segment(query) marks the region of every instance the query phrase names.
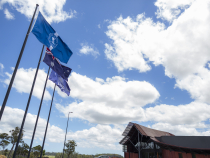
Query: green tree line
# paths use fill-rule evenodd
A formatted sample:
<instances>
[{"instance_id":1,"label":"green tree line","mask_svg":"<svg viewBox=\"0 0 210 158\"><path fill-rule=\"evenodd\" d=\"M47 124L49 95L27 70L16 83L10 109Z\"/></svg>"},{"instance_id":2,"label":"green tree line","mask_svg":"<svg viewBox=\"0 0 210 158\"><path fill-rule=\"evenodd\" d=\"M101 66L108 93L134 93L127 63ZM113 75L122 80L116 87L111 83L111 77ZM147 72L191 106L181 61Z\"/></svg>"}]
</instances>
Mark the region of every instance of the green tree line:
<instances>
[{"instance_id":1,"label":"green tree line","mask_svg":"<svg viewBox=\"0 0 210 158\"><path fill-rule=\"evenodd\" d=\"M102 154L96 154L95 157L100 157L98 156L106 155L112 158L113 157L123 158L124 157L118 154L112 154L108 153L104 153Z\"/></svg>"},{"instance_id":2,"label":"green tree line","mask_svg":"<svg viewBox=\"0 0 210 158\"><path fill-rule=\"evenodd\" d=\"M18 139L19 134L20 130L20 128L19 127L15 127L15 129L9 131L9 135L8 133L0 133L0 147L1 151L0 155L4 155L9 158L11 158L13 155L15 145ZM17 151L17 158L22 158L27 157L29 150L29 145L23 141L24 129L20 138L20 142ZM39 145L34 147L33 147L30 154L30 158L36 158L40 156L41 150L42 147ZM10 143L12 146L10 150L7 149L7 147ZM45 154L45 150L43 150L43 157Z\"/></svg>"},{"instance_id":3,"label":"green tree line","mask_svg":"<svg viewBox=\"0 0 210 158\"><path fill-rule=\"evenodd\" d=\"M115 157L122 158L124 157L118 154L111 154L107 153L92 155L80 154L77 152L73 152L70 156L70 158L96 158L100 156L105 155L109 156L110 158ZM55 153L55 158L62 158L63 153ZM65 152L64 157L64 158L68 158L68 156Z\"/></svg>"},{"instance_id":4,"label":"green tree line","mask_svg":"<svg viewBox=\"0 0 210 158\"><path fill-rule=\"evenodd\" d=\"M19 127L15 127L15 129L9 131L9 134L5 133L0 133L0 155L4 155L9 158L12 158L14 150L15 145L17 141L20 130L20 128ZM117 154L110 154L106 153L102 154L90 155L81 154L77 152L75 152L75 148L77 145L75 141L73 140L68 140L65 144L64 154L64 158L94 158L98 157L102 155L108 155L110 158L115 157L122 158L122 156ZM23 140L24 130L23 130L17 152L16 158L26 158L28 154L29 150L29 145L24 142ZM30 158L36 158L40 157L41 149L42 148L41 145L36 145L38 146L33 147L30 154ZM55 158L62 158L63 152L45 152L45 150L43 150L43 156L47 155L50 156L55 156ZM10 143L12 145L10 150L8 149L7 148ZM43 158L47 158L49 157L45 157Z\"/></svg>"}]
</instances>

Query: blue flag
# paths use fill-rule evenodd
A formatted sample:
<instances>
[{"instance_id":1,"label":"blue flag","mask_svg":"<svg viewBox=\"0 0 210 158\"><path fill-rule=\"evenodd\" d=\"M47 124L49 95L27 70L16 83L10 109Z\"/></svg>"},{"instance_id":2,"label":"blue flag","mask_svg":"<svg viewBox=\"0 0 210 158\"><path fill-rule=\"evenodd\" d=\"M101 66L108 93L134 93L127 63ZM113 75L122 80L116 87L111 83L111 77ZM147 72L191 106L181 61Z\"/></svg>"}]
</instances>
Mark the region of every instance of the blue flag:
<instances>
[{"instance_id":1,"label":"blue flag","mask_svg":"<svg viewBox=\"0 0 210 158\"><path fill-rule=\"evenodd\" d=\"M53 55L49 49L47 47L46 51L45 56L43 60L43 62L44 62L59 75L64 79L67 81L72 69L65 66L59 63L59 62Z\"/></svg>"},{"instance_id":2,"label":"blue flag","mask_svg":"<svg viewBox=\"0 0 210 158\"><path fill-rule=\"evenodd\" d=\"M72 52L69 48L62 40L60 37L51 26L45 19L42 15L40 11L39 13L36 22L32 30L32 32L40 42L46 46L51 50L52 54L62 62L67 63L69 59L73 53Z\"/></svg>"},{"instance_id":3,"label":"blue flag","mask_svg":"<svg viewBox=\"0 0 210 158\"><path fill-rule=\"evenodd\" d=\"M70 89L67 82L60 76L54 71L52 69L49 79L50 80L56 84L61 90L61 91L65 92L69 97L70 93Z\"/></svg>"}]
</instances>

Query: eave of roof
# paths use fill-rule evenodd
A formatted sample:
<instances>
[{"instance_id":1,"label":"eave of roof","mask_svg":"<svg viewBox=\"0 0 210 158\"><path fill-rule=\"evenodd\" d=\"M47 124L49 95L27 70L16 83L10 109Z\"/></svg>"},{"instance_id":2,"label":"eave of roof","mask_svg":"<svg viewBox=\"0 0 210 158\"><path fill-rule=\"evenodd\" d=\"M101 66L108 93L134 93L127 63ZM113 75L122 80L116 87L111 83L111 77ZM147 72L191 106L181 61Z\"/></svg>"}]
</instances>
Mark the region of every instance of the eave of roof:
<instances>
[{"instance_id":1,"label":"eave of roof","mask_svg":"<svg viewBox=\"0 0 210 158\"><path fill-rule=\"evenodd\" d=\"M159 144L166 145L166 146L178 148L192 150L210 150L209 148L205 149L207 148L191 148L179 146L168 144L158 141L156 138L150 137L150 139Z\"/></svg>"},{"instance_id":2,"label":"eave of roof","mask_svg":"<svg viewBox=\"0 0 210 158\"><path fill-rule=\"evenodd\" d=\"M128 126L127 126L122 135L125 136L119 143L123 145L126 144L130 137L128 135L129 133L132 128L132 127L136 127L137 130L144 136L150 137L150 139L158 144L160 144L171 147L172 148L178 148L190 150L210 150L209 148L191 148L179 146L168 144L162 142L156 139L155 137L168 136L176 136L172 134L171 133L158 130L153 129L140 125L139 125L135 123L129 122Z\"/></svg>"}]
</instances>

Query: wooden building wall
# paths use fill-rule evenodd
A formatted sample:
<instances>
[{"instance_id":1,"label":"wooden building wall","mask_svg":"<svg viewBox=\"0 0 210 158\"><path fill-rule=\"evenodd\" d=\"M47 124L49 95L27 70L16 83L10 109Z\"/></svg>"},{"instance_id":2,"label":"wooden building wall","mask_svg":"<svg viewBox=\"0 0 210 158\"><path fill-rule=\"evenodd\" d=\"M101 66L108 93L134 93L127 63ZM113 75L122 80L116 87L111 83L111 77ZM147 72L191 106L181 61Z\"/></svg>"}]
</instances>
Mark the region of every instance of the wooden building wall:
<instances>
[{"instance_id":1,"label":"wooden building wall","mask_svg":"<svg viewBox=\"0 0 210 158\"><path fill-rule=\"evenodd\" d=\"M138 158L138 153L131 153L130 151L130 158ZM129 152L124 152L124 158L129 158Z\"/></svg>"},{"instance_id":2,"label":"wooden building wall","mask_svg":"<svg viewBox=\"0 0 210 158\"><path fill-rule=\"evenodd\" d=\"M185 153L173 151L165 150L163 148L162 153L162 158L179 158L179 153L182 153L182 157L185 158L192 158L192 154L190 153ZM210 158L210 155L208 155L196 154L196 158Z\"/></svg>"},{"instance_id":3,"label":"wooden building wall","mask_svg":"<svg viewBox=\"0 0 210 158\"><path fill-rule=\"evenodd\" d=\"M192 158L192 154L190 153L185 153L173 151L165 150L163 148L162 153L162 158L179 158L179 153L182 153L183 158ZM196 158L210 158L210 155L208 155L196 154ZM130 153L130 158L138 158L138 153ZM129 158L129 152L124 152L124 158Z\"/></svg>"}]
</instances>

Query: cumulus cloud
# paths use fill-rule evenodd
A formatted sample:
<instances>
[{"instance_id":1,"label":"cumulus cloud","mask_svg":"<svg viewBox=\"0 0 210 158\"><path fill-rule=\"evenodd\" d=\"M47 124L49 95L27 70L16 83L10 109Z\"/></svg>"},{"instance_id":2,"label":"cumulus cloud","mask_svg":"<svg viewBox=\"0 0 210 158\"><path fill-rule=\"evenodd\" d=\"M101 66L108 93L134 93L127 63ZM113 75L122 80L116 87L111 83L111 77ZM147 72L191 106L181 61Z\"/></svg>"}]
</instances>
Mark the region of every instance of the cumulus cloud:
<instances>
[{"instance_id":1,"label":"cumulus cloud","mask_svg":"<svg viewBox=\"0 0 210 158\"><path fill-rule=\"evenodd\" d=\"M155 107L143 108L142 107L131 109L133 108L128 108L124 109L120 108L110 108L106 106L97 104L89 103L90 104L81 103L77 104L73 103L65 107L59 104L56 104L56 108L61 112L67 117L68 113L65 111L74 111L74 113L70 116L74 118L79 118L84 120L88 120L89 122L103 124L126 124L133 121L138 121L140 124L144 122L152 122L152 128L170 132L176 135L205 135L207 136L210 132L210 126L206 122L210 117L210 106L207 104L197 102L193 102L186 105L180 105L176 106L172 105L165 105L165 104L154 106ZM125 127L120 129L122 134ZM91 104L92 106L88 105Z\"/></svg>"},{"instance_id":2,"label":"cumulus cloud","mask_svg":"<svg viewBox=\"0 0 210 158\"><path fill-rule=\"evenodd\" d=\"M206 68L201 68L199 72L197 74L193 74L189 75L182 79L178 79L177 78L175 87L177 87L183 90L187 90L190 94L192 98L198 100L202 102L210 103L209 89L210 87L210 71Z\"/></svg>"},{"instance_id":3,"label":"cumulus cloud","mask_svg":"<svg viewBox=\"0 0 210 158\"><path fill-rule=\"evenodd\" d=\"M13 85L14 88L20 93L30 93L31 88L35 74L36 70L35 68L23 69L25 68L19 68L17 72ZM38 98L41 99L42 94L44 86L46 80L47 74L45 71L46 70L39 69L36 81L33 92L33 95ZM48 90L48 88L54 89L54 85L55 85L52 81L48 80L44 96L44 100L51 100L52 98ZM3 82L8 85L9 85L12 74L11 74L7 72L5 73L8 78L4 79ZM69 97L57 87L56 90L56 91L61 97L65 98Z\"/></svg>"},{"instance_id":4,"label":"cumulus cloud","mask_svg":"<svg viewBox=\"0 0 210 158\"><path fill-rule=\"evenodd\" d=\"M108 26L108 30L106 33L107 36L113 40L113 44L110 44L106 43L105 46L105 53L108 59L114 62L115 66L117 67L118 71L130 70L135 69L139 70L139 72L145 72L151 70L151 66L150 66L148 61L148 57L146 56L142 53L143 49L144 48L148 48L147 49L151 47L151 43L156 42L157 39L158 41L159 32L165 28L164 24L159 23L155 23L149 18L145 18L144 14L141 14L136 17L136 21L134 21L129 17L128 16L125 20L121 17L120 17L115 21L111 22L111 25Z\"/></svg>"},{"instance_id":5,"label":"cumulus cloud","mask_svg":"<svg viewBox=\"0 0 210 158\"><path fill-rule=\"evenodd\" d=\"M81 48L79 52L82 54L88 55L88 54L92 55L96 58L99 54L99 52L96 47L95 49L93 44L91 45L86 44L88 43L81 43L82 48Z\"/></svg>"},{"instance_id":6,"label":"cumulus cloud","mask_svg":"<svg viewBox=\"0 0 210 158\"><path fill-rule=\"evenodd\" d=\"M7 10L9 9L5 9L4 12L6 18L10 20L13 19L14 19L14 15Z\"/></svg>"},{"instance_id":7,"label":"cumulus cloud","mask_svg":"<svg viewBox=\"0 0 210 158\"><path fill-rule=\"evenodd\" d=\"M210 87L210 72L207 66L210 59L210 46L209 39L210 35L209 22L210 17L209 0L198 1L170 1L158 0L155 5L160 9L157 13L158 17L171 21L171 25L167 28L162 22L155 22L150 18L148 18L143 14L138 15L135 19L119 17L117 20L111 22L106 33L109 38L113 40L112 44L105 43L105 53L108 59L113 61L119 72L120 71L136 69L140 72L145 72L151 70L151 64L164 66L166 77L175 78L176 82L175 87L188 91L195 101L189 104L176 106L163 104L152 107L144 106L156 101L160 95L153 85L145 81L128 81L127 79L117 76L104 80L100 78L92 79L73 72L69 80L69 84L72 90L71 95L75 100L67 106L56 104L56 108L67 117L67 111L75 111L70 117L86 120L92 123L97 123L102 124L91 128L88 131L84 130L69 134L80 140L81 144L87 144L88 140L91 140L92 132L98 142L94 142L90 145L99 146L105 141L98 133L103 132L103 128L115 136L119 134L118 127L111 128L108 124L126 124L130 121L146 122L148 121L153 123L152 128L163 130L179 135L210 135L209 125L205 123L209 118L209 107L210 99L208 91ZM54 139L52 132L51 141L56 141L57 136L64 133L60 128L53 126L57 132ZM108 146L114 149L113 143ZM116 142L113 138L110 142ZM201 127L204 131L200 131ZM101 140L101 144L97 143ZM168 9L169 14L166 14ZM121 127L120 131L123 131Z\"/></svg>"},{"instance_id":8,"label":"cumulus cloud","mask_svg":"<svg viewBox=\"0 0 210 158\"><path fill-rule=\"evenodd\" d=\"M20 109L16 108L13 108L6 106L3 114L1 122L0 133L4 132L7 133L11 130L18 126L19 127L21 126L22 120L24 113L24 111ZM37 116L29 113L28 112L26 119L24 127L25 135L24 133L24 138L27 139L31 139L35 123L36 117ZM41 118L39 118L38 124L36 132L35 139L41 139L44 137L44 133L47 121L45 119ZM63 133L60 133L63 137L64 133L64 131L56 129L59 131L57 132L54 127L54 126L49 125L48 129L49 133L48 135L50 135L50 133L51 129L54 129L52 133L54 133L55 133L53 136L56 137L56 136L59 137L56 133L58 133L62 131ZM47 138L50 140L50 137ZM52 135L51 133L51 137Z\"/></svg>"},{"instance_id":9,"label":"cumulus cloud","mask_svg":"<svg viewBox=\"0 0 210 158\"><path fill-rule=\"evenodd\" d=\"M71 97L77 98L79 101L74 102L65 107L57 103L56 108L67 116L67 111L75 111L72 115L74 117L84 119L89 121L93 123L100 123L104 124L115 123L113 124L122 123L126 123L131 119L135 120L136 119L144 118L143 111L142 107L150 103L154 103L158 99L160 95L156 88L149 83L145 81L128 81L124 78L117 76L110 78L108 78L104 81L103 79L97 78L93 80L85 76L73 72L69 80L69 84L72 89L71 93Z\"/></svg>"},{"instance_id":10,"label":"cumulus cloud","mask_svg":"<svg viewBox=\"0 0 210 158\"><path fill-rule=\"evenodd\" d=\"M73 72L69 79L69 84L72 85L72 91L71 96L77 100L66 106L56 103L56 108L67 117L67 111L71 111L75 112L70 117L89 121L91 123L101 124L86 130L74 132L68 132L69 138L77 138L77 140L82 147L88 147L87 141L91 141L92 146L106 148L116 149L119 147L114 144L121 139L121 133L125 127L120 125L125 124L131 121L146 122L150 122L154 123L151 127L158 129L168 131L177 135L208 135L210 131L209 126L205 123L210 117L209 105L201 102L193 102L189 104L176 106L163 104L152 107L143 107L149 103L153 103L158 99L159 95L158 91L150 84L144 81L126 81L126 79L118 76L112 77L105 80L98 78L94 80ZM12 124L14 127L20 123L21 119L15 119L15 121L11 121L16 113L18 118L22 118L23 111L19 109L14 109L10 108L11 111L8 112L6 118L12 118L5 120L4 128L5 130L11 127ZM50 142L59 142L59 137L63 137L64 133L63 130L56 126L51 125L48 138ZM32 130L31 123L35 121L36 115L28 114L29 123L26 123L26 130ZM24 138L29 138L32 132L28 132ZM109 131L103 137L100 135L104 131ZM103 147L105 139L107 139L108 145ZM45 120L42 120L43 124L40 128L44 128ZM114 128L108 124L115 124ZM98 138L93 141L92 137ZM199 129L204 129L201 133ZM188 127L190 130L186 131Z\"/></svg>"},{"instance_id":11,"label":"cumulus cloud","mask_svg":"<svg viewBox=\"0 0 210 158\"><path fill-rule=\"evenodd\" d=\"M3 76L3 72L4 66L1 62L0 64L0 76Z\"/></svg>"},{"instance_id":12,"label":"cumulus cloud","mask_svg":"<svg viewBox=\"0 0 210 158\"><path fill-rule=\"evenodd\" d=\"M102 102L106 102L106 105L112 107L114 106L119 107L125 107L132 106L130 107L140 106L144 106L147 104L152 103L157 99L158 99L160 95L156 88L149 83L145 81L137 81L135 80L126 82L125 78L119 76L115 76L111 78L107 78L105 81L101 78L97 78L94 80L91 79L86 76L83 76L74 72L70 76L69 80L69 84L72 88L72 97L91 102L94 101L95 103Z\"/></svg>"},{"instance_id":13,"label":"cumulus cloud","mask_svg":"<svg viewBox=\"0 0 210 158\"><path fill-rule=\"evenodd\" d=\"M18 69L13 85L13 87L18 91L16 92L23 93L30 93L31 88L32 84L35 74L36 69L31 68L27 69L22 68ZM45 71L43 70L39 70L36 81L34 88L33 93L34 96L40 99L41 98L44 86L47 75ZM4 83L8 85L10 81L12 75L7 72L4 74L6 74L8 78L4 80ZM51 100L51 96L48 90L46 88L44 98L46 100ZM47 87L53 88L54 86L54 84L48 80Z\"/></svg>"},{"instance_id":14,"label":"cumulus cloud","mask_svg":"<svg viewBox=\"0 0 210 158\"><path fill-rule=\"evenodd\" d=\"M165 68L165 73L168 77L177 79L175 87L188 91L193 99L203 102L210 103L208 90L210 86L209 75L210 71L206 66L210 58L209 50L210 50L209 38L210 31L209 27L210 23L209 21L210 17L209 0L205 0L201 1L197 0L195 1L173 1L175 4L170 1L166 1L170 4L171 8L175 8L178 6L190 6L183 13L174 20L171 25L167 27L162 22L155 22L150 18L148 18L143 14L138 15L135 20L129 17L124 19L120 17L109 25L106 34L109 38L113 40L112 44L105 43L105 54L109 60L113 61L118 70L120 71L136 69L142 72L150 71L152 62L156 66L162 64ZM163 0L156 3L162 2L167 3Z\"/></svg>"},{"instance_id":15,"label":"cumulus cloud","mask_svg":"<svg viewBox=\"0 0 210 158\"><path fill-rule=\"evenodd\" d=\"M204 131L200 131L193 127L188 127L185 125L172 125L168 123L157 123L151 126L153 127L151 128L155 129L165 131L172 133L176 135L185 136L209 136L210 132L210 128L208 128L208 129Z\"/></svg>"},{"instance_id":16,"label":"cumulus cloud","mask_svg":"<svg viewBox=\"0 0 210 158\"><path fill-rule=\"evenodd\" d=\"M121 145L119 145L119 142L122 138L121 133L122 135L122 130L117 127L112 127L108 125L98 125L94 127L89 128L91 129L86 129L81 131L77 131L74 133L68 133L71 135L68 137L71 137L77 140L79 145L82 147L87 148L97 147L107 149L117 150L121 150Z\"/></svg>"},{"instance_id":17,"label":"cumulus cloud","mask_svg":"<svg viewBox=\"0 0 210 158\"><path fill-rule=\"evenodd\" d=\"M175 19L176 19L179 14L190 6L195 0L175 0L177 1L171 0L158 0L155 2L155 6L159 7L158 8L157 13L156 11L157 18L162 18L160 19L166 20L170 22L171 22Z\"/></svg>"},{"instance_id":18,"label":"cumulus cloud","mask_svg":"<svg viewBox=\"0 0 210 158\"><path fill-rule=\"evenodd\" d=\"M121 77L117 76L111 78L107 78L105 82L102 78L96 78L95 81L85 76L73 72L69 78L69 85L71 88L71 97L89 102L102 103L106 103L103 105L110 106L116 106L120 107L131 106L131 107L136 106L144 106L149 103L153 103L157 99L158 99L160 95L156 89L149 83L145 81L139 82L141 81L130 81L126 82L126 79ZM13 86L19 93L29 93L31 88L36 69L30 68L29 69L19 68L17 72L15 80ZM44 70L40 69L38 73L33 93L34 97L41 98L42 93L47 74ZM11 74L7 72L5 73L7 77L3 82L8 85L10 81ZM44 100L50 100L51 96L48 90L46 88ZM48 88L54 89L54 83L48 80L47 87ZM58 87L56 90L61 97L67 97Z\"/></svg>"},{"instance_id":19,"label":"cumulus cloud","mask_svg":"<svg viewBox=\"0 0 210 158\"><path fill-rule=\"evenodd\" d=\"M137 121L141 124L143 122L150 122L153 124L152 127L162 130L168 131L173 133L177 135L207 135L210 131L210 127L206 122L210 117L210 105L208 104L197 101L192 102L188 104L175 106L163 104L150 107L144 106L150 103L154 103L159 96L159 94L154 87L150 84L144 81L127 81L123 78L119 77L107 78L106 81L99 78L93 80L85 76L73 72L71 77L69 79L69 84L72 84L72 95L70 95L78 100L73 102L67 106L56 104L56 108L63 114L67 117L68 115L68 111L72 111L74 112L71 117L89 121L90 123L105 124L126 124L131 121ZM176 130L175 126L180 128ZM186 131L188 127L190 130ZM203 130L201 133L199 129Z\"/></svg>"},{"instance_id":20,"label":"cumulus cloud","mask_svg":"<svg viewBox=\"0 0 210 158\"><path fill-rule=\"evenodd\" d=\"M121 150L121 148L118 143L122 137L121 136L121 132L122 127L118 126L110 127L112 126L106 125L97 125L88 129L84 129L79 131L73 132L72 131L68 132L67 136L67 140L70 139L74 139L77 143L78 147L82 147L86 148L93 147L98 147L106 149ZM4 112L1 122L0 133L6 132L7 133L11 130L18 126L20 127L24 113L24 111L23 110L6 106ZM47 135L46 137L47 141L52 142L59 143L63 142L63 140L65 136L65 130L62 129L57 126L53 125L52 126L49 122ZM24 139L31 139L35 123L36 117L37 116L30 113L28 113L26 119L26 121L24 127ZM44 136L44 133L47 121L43 118L39 118L38 125L36 130L35 139L37 139L42 140Z\"/></svg>"},{"instance_id":21,"label":"cumulus cloud","mask_svg":"<svg viewBox=\"0 0 210 158\"><path fill-rule=\"evenodd\" d=\"M181 125L185 125L185 127L196 128L207 128L207 125L203 123L210 118L210 109L209 111L210 105L203 103L196 102L192 102L192 103L184 105L180 105L176 106L172 105L166 105L164 104L151 107L145 109L146 120L149 121L157 122L166 123L170 124L172 126Z\"/></svg>"},{"instance_id":22,"label":"cumulus cloud","mask_svg":"<svg viewBox=\"0 0 210 158\"><path fill-rule=\"evenodd\" d=\"M37 3L38 5L39 3L39 11L41 11L42 12L49 23L54 22L58 23L74 17L75 17L76 11L69 10L69 12L64 11L63 8L66 2L66 0L44 0L46 1L38 0L32 0L34 1L28 0L3 0L5 1L0 1L0 9L2 9L4 4L8 3L8 4L14 8L19 12L29 18L31 18L35 9Z\"/></svg>"}]
</instances>

